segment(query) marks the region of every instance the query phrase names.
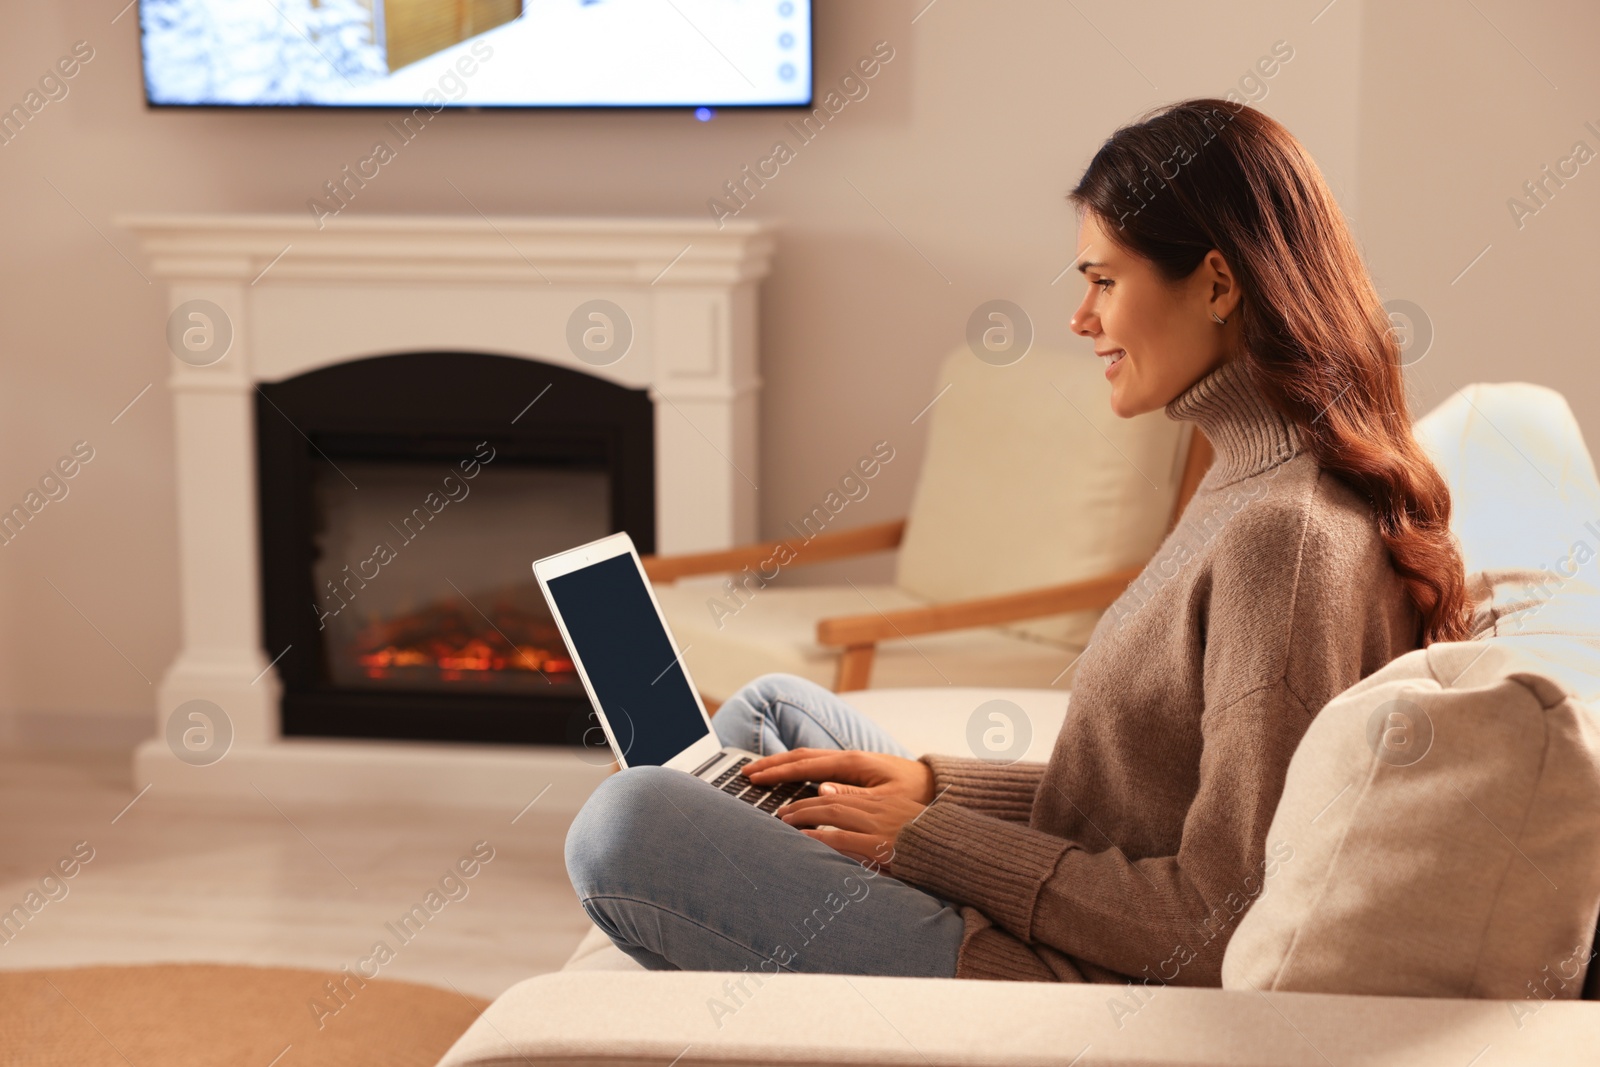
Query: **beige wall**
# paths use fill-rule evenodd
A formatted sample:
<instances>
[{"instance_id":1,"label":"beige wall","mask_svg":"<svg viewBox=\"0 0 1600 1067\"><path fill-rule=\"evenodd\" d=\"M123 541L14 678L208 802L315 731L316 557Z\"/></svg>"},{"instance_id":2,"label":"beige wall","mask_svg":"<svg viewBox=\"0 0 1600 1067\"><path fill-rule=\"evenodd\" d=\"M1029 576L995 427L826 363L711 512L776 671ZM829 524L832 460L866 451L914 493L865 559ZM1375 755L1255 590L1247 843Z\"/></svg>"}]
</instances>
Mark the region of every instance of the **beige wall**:
<instances>
[{"instance_id":1,"label":"beige wall","mask_svg":"<svg viewBox=\"0 0 1600 1067\"><path fill-rule=\"evenodd\" d=\"M1148 106L1186 96L1225 93L1281 38L1296 50L1260 105L1304 138L1347 208L1379 267L1384 294L1417 299L1439 321L1440 341L1418 371L1419 390L1434 393L1474 377L1527 377L1563 388L1594 430L1600 414L1582 387L1595 373L1560 338L1579 337L1580 283L1595 271L1580 255L1600 204L1585 174L1521 235L1508 229L1502 200L1580 134L1584 85L1580 34L1569 16L1512 19L1503 3L1480 4L1563 88L1550 91L1468 6L1445 18L1415 5L1340 1L1311 23L1321 3L1063 5L1053 0L940 0L916 18L925 0L824 0L817 6L819 91L886 40L896 53L869 88L757 196L744 214L781 224L780 252L763 296L762 530L769 535L809 507L872 442L887 437L899 453L851 521L878 521L905 513L926 426L908 421L931 400L934 369L980 301L1003 296L1029 309L1043 344L1072 344L1066 320L1079 294L1070 278L1051 284L1075 253L1073 219L1062 198L1105 135ZM96 56L0 156L6 230L0 250L0 501L16 500L77 440L89 440L96 457L15 543L0 549L0 707L27 737L86 730L123 738L149 732L155 687L177 644L173 455L161 291L143 280L140 253L110 219L124 211L301 211L327 178L370 151L384 115L152 112L142 106L134 19L112 3L13 6L0 42L0 101L18 99L76 40L89 40ZM358 195L350 213L471 213L450 182L488 213L701 215L724 182L769 153L789 114L726 112L704 125L681 112L444 114ZM1493 251L1454 289L1448 279L1489 241ZM883 556L845 571L869 578L889 573ZM155 386L113 426L111 419L149 383ZM1504 335L1509 368L1485 344Z\"/></svg>"},{"instance_id":2,"label":"beige wall","mask_svg":"<svg viewBox=\"0 0 1600 1067\"><path fill-rule=\"evenodd\" d=\"M1529 381L1553 387L1567 397L1593 451L1600 446L1600 367L1594 355L1594 312L1600 281L1600 74L1593 47L1600 38L1600 6L1576 0L1519 5L1499 0L1451 7L1448 17L1427 0L1370 3L1362 38L1360 133L1361 238L1383 295L1412 300L1425 310L1435 329L1434 347L1410 370L1414 410L1424 412L1456 388L1473 381ZM1580 139L1594 158L1560 189L1550 181L1548 203L1518 226L1507 202L1515 197L1537 207L1522 188L1570 155Z\"/></svg>"}]
</instances>

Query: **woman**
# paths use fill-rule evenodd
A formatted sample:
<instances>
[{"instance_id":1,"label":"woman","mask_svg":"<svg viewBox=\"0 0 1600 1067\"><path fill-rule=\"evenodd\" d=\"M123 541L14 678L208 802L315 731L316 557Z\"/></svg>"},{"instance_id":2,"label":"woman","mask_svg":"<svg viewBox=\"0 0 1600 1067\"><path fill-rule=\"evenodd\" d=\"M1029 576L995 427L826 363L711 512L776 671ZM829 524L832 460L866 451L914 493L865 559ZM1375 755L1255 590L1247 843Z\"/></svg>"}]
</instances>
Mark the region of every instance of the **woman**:
<instances>
[{"instance_id":1,"label":"woman","mask_svg":"<svg viewBox=\"0 0 1600 1067\"><path fill-rule=\"evenodd\" d=\"M1267 851L1266 835L1295 747L1322 705L1402 652L1469 635L1461 556L1449 529L1448 487L1414 441L1395 337L1346 224L1311 157L1281 125L1256 110L1212 98L1178 103L1112 135L1069 197L1080 213L1078 266L1088 287L1070 325L1106 360L1113 410L1124 418L1155 411L1199 425L1217 457L1176 526L1142 574L1101 618L1079 662L1067 719L1046 765L911 755L835 695L789 674L758 677L725 703L712 721L724 743L764 754L746 769L753 782L824 781L823 795L785 805L777 820L678 772L645 766L611 776L581 812L567 838L567 867L585 909L618 946L648 967L752 971L735 986L747 996L777 970L1011 979L1219 985L1223 952L1240 915L1293 846Z\"/></svg>"}]
</instances>

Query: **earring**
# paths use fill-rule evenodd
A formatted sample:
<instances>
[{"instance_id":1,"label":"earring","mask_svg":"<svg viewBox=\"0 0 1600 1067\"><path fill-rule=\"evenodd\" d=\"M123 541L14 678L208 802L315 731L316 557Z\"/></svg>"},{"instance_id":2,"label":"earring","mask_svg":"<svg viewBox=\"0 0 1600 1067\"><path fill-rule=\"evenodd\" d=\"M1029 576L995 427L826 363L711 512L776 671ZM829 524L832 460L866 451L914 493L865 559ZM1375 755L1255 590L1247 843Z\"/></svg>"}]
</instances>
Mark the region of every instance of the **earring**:
<instances>
[{"instance_id":1,"label":"earring","mask_svg":"<svg viewBox=\"0 0 1600 1067\"><path fill-rule=\"evenodd\" d=\"M1226 323L1226 319L1218 317L1214 311L1210 311L1210 315L1214 322L1219 325L1223 325Z\"/></svg>"}]
</instances>

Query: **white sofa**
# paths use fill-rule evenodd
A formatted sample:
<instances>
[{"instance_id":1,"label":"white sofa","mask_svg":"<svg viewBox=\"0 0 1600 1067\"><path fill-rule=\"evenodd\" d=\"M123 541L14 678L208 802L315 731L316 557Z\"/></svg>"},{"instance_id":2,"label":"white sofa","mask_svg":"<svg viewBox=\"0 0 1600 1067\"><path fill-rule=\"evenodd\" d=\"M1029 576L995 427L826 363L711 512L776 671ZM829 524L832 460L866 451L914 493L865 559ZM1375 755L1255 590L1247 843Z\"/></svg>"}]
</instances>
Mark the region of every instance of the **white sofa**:
<instances>
[{"instance_id":1,"label":"white sofa","mask_svg":"<svg viewBox=\"0 0 1600 1067\"><path fill-rule=\"evenodd\" d=\"M1329 704L1296 755L1271 837L1292 833L1308 859L1253 903L1228 950L1223 989L1020 983L782 974L739 997L734 1016L709 1011L710 1001L729 1001L725 973L644 971L593 929L561 972L527 979L497 999L444 1057L439 1067L494 1067L515 1064L1114 1064L1397 1064L1448 1067L1596 1062L1600 1054L1600 965L1565 981L1530 973L1522 996L1524 960L1537 961L1574 931L1590 945L1600 900L1600 648L1600 483L1569 408L1551 390L1517 383L1467 387L1418 423L1418 433L1451 483L1468 570L1495 578L1548 570L1584 545L1587 560L1559 581L1552 597L1530 601L1519 583L1478 582L1484 658L1459 642L1420 650L1384 668L1400 682L1367 679ZM1372 877L1379 902L1429 896L1415 923L1482 912L1499 940L1475 928L1393 932L1305 895L1311 880L1334 878L1316 858L1320 845L1299 814L1369 711L1361 702L1386 686L1428 701L1441 736L1429 773L1450 772L1453 757L1477 775L1478 838L1485 868L1504 861L1505 873L1459 893L1426 884L1430 873L1393 860L1354 877ZM1010 700L1033 732L1027 759L1044 760L1067 712L1068 694L1055 690L940 689L861 690L848 698L915 751L969 752L968 719L987 700ZM1522 715L1539 733L1520 774L1533 776L1519 826L1491 806L1496 771L1477 750L1451 753L1451 711L1468 705L1482 723L1510 693L1505 713ZM1375 758L1366 808L1327 817L1347 836L1384 814L1408 780ZM1289 967L1284 946L1302 936L1310 903L1327 928L1318 952L1302 949ZM1337 957L1344 943L1353 956L1393 960L1347 981ZM1534 902L1544 889L1566 884L1562 921ZM1431 813L1419 807L1387 820L1391 839L1413 819L1425 826ZM1451 950L1482 937L1470 968ZM1563 825L1551 802L1570 805L1581 826ZM1560 790L1539 775L1564 767ZM1391 995L1460 988L1453 996ZM1516 974L1483 971L1500 958ZM1358 995L1349 989L1392 991L1390 995ZM1408 669L1428 684L1410 685Z\"/></svg>"}]
</instances>

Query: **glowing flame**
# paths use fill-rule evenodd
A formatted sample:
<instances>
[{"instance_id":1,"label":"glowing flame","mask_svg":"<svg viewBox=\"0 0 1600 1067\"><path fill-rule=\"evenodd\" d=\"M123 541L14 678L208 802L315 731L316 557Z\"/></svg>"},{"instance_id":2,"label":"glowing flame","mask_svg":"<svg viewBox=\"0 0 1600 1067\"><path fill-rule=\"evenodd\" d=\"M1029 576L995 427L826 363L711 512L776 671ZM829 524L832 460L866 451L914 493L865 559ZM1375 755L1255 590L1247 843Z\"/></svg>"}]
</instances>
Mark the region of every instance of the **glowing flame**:
<instances>
[{"instance_id":1,"label":"glowing flame","mask_svg":"<svg viewBox=\"0 0 1600 1067\"><path fill-rule=\"evenodd\" d=\"M572 676L574 667L555 626L548 616L535 616L498 603L484 616L469 604L454 600L436 602L420 610L368 623L353 642L351 653L369 679L396 678L396 672L425 672L443 681L466 681L495 672L523 672Z\"/></svg>"}]
</instances>

